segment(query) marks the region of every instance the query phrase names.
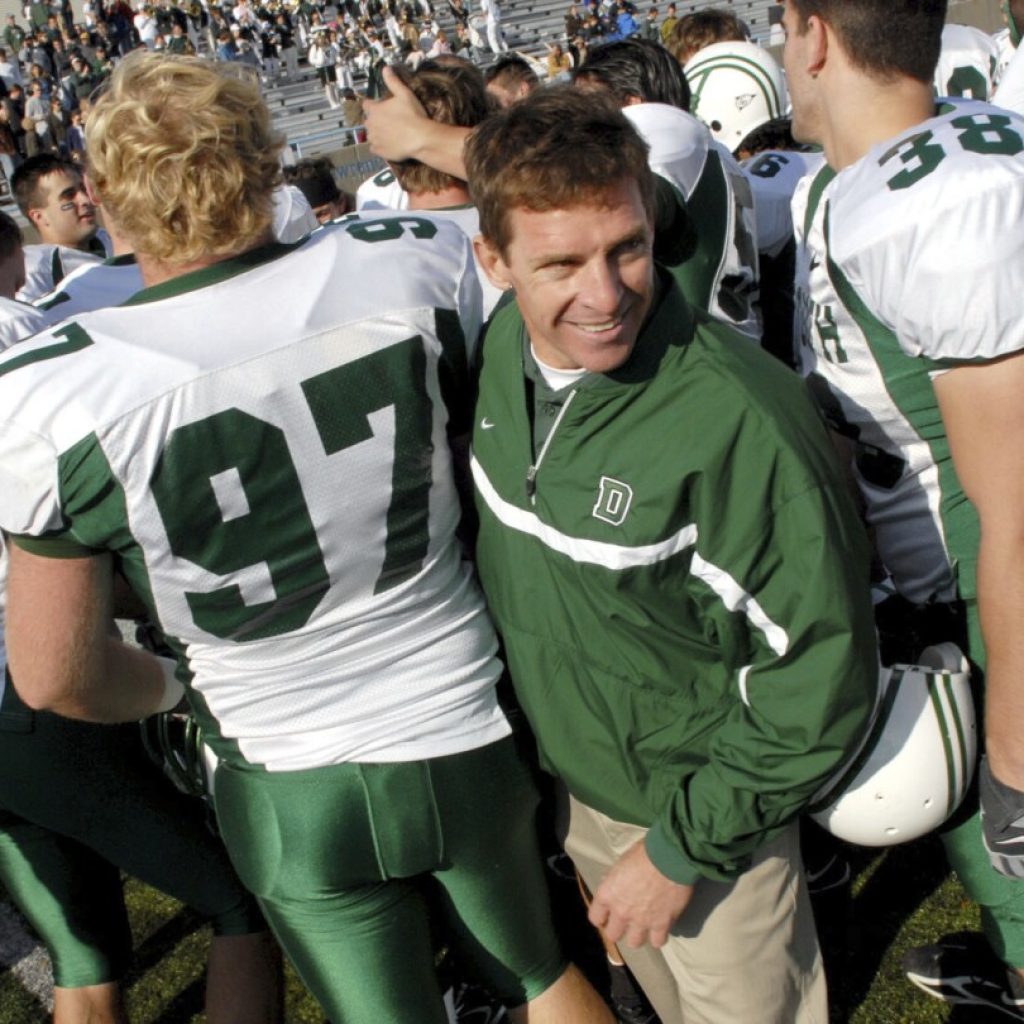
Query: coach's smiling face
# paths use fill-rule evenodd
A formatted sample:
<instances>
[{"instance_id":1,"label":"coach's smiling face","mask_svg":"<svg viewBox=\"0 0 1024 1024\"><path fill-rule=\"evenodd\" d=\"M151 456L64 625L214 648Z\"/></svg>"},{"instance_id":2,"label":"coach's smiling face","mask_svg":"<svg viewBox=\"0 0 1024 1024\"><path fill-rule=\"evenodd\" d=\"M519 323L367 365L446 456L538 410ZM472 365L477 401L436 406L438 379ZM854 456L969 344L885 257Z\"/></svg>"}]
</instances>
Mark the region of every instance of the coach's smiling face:
<instances>
[{"instance_id":1,"label":"coach's smiling face","mask_svg":"<svg viewBox=\"0 0 1024 1024\"><path fill-rule=\"evenodd\" d=\"M616 368L628 359L650 306L654 288L651 227L636 180L624 179L584 203L542 212L517 207L508 213L511 239L504 254L480 239L477 244L478 255L490 279L501 289L513 288L523 319L538 358L552 367L607 372Z\"/></svg>"}]
</instances>

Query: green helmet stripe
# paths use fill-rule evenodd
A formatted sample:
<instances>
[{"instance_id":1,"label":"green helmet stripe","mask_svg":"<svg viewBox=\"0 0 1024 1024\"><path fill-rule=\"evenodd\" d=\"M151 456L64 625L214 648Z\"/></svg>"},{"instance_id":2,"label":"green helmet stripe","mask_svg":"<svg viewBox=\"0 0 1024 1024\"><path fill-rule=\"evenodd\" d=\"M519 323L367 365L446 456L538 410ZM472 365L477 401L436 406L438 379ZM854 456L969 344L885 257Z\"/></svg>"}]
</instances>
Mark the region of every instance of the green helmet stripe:
<instances>
[{"instance_id":1,"label":"green helmet stripe","mask_svg":"<svg viewBox=\"0 0 1024 1024\"><path fill-rule=\"evenodd\" d=\"M770 111L776 116L782 115L782 103L780 93L772 77L761 64L750 58L731 54L727 56L712 56L702 61L699 55L688 66L686 72L688 79L700 75L704 76L697 94L703 90L708 74L717 69L725 68L746 74L760 90Z\"/></svg>"}]
</instances>

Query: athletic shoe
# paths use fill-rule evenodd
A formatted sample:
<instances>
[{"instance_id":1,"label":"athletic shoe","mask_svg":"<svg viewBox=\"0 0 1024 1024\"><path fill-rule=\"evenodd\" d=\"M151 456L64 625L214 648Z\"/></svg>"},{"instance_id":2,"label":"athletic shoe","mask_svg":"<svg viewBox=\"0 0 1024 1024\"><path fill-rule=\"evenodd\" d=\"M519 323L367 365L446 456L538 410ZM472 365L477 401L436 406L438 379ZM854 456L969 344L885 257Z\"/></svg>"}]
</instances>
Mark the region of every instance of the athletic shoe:
<instances>
[{"instance_id":1,"label":"athletic shoe","mask_svg":"<svg viewBox=\"0 0 1024 1024\"><path fill-rule=\"evenodd\" d=\"M660 1020L633 976L625 965L608 963L612 1009L621 1024L660 1024Z\"/></svg>"},{"instance_id":2,"label":"athletic shoe","mask_svg":"<svg viewBox=\"0 0 1024 1024\"><path fill-rule=\"evenodd\" d=\"M463 983L454 988L454 1018L457 1024L507 1024L508 1020L507 1012L504 1006L492 1000L488 993L479 987Z\"/></svg>"},{"instance_id":3,"label":"athletic shoe","mask_svg":"<svg viewBox=\"0 0 1024 1024\"><path fill-rule=\"evenodd\" d=\"M1017 973L998 960L981 937L957 936L954 940L913 949L904 954L903 965L909 980L927 994L952 1004L984 1007L993 1020L1024 1020L1024 982Z\"/></svg>"},{"instance_id":4,"label":"athletic shoe","mask_svg":"<svg viewBox=\"0 0 1024 1024\"><path fill-rule=\"evenodd\" d=\"M805 864L805 872L808 889L811 896L817 896L829 891L845 886L849 883L851 876L851 866L848 860L836 854L830 854L822 863L814 865Z\"/></svg>"}]
</instances>

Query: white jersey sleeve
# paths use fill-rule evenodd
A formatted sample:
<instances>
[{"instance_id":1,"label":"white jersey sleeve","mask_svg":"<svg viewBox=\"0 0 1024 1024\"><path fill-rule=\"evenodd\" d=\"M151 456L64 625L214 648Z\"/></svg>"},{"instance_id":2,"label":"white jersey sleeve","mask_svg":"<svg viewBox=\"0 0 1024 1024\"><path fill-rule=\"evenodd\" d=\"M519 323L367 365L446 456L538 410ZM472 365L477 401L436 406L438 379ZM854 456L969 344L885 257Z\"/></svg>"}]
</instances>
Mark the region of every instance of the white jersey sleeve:
<instances>
[{"instance_id":1,"label":"white jersey sleeve","mask_svg":"<svg viewBox=\"0 0 1024 1024\"><path fill-rule=\"evenodd\" d=\"M622 112L634 126L649 147L648 161L652 170L674 184L686 199L690 198L704 171L711 143L710 133L704 124L685 112L669 105L656 103L642 103L624 107Z\"/></svg>"},{"instance_id":2,"label":"white jersey sleeve","mask_svg":"<svg viewBox=\"0 0 1024 1024\"><path fill-rule=\"evenodd\" d=\"M300 189L293 185L283 184L273 190L273 233L277 241L287 244L295 242L319 227L319 222L308 201Z\"/></svg>"},{"instance_id":3,"label":"white jersey sleeve","mask_svg":"<svg viewBox=\"0 0 1024 1024\"><path fill-rule=\"evenodd\" d=\"M991 98L995 88L1000 57L998 46L991 36L977 28L950 23L944 26L942 33L942 47L933 82L935 94L941 97L960 97L983 101Z\"/></svg>"},{"instance_id":4,"label":"white jersey sleeve","mask_svg":"<svg viewBox=\"0 0 1024 1024\"><path fill-rule=\"evenodd\" d=\"M763 256L774 257L793 239L792 199L798 183L806 175L815 171L823 161L822 155L790 151L773 150L760 153L741 164L753 188L756 209L758 250Z\"/></svg>"},{"instance_id":5,"label":"white jersey sleeve","mask_svg":"<svg viewBox=\"0 0 1024 1024\"><path fill-rule=\"evenodd\" d=\"M359 213L364 210L406 210L409 206L409 197L398 182L390 168L386 168L361 183L356 194L356 209Z\"/></svg>"},{"instance_id":6,"label":"white jersey sleeve","mask_svg":"<svg viewBox=\"0 0 1024 1024\"><path fill-rule=\"evenodd\" d=\"M698 287L689 268L679 268L680 284L689 301L758 340L762 332L755 305L759 280L755 200L750 182L730 151L713 140L706 126L689 114L668 105L640 103L622 109L649 146L649 162L653 171L679 191L697 232L698 257L689 263L707 268Z\"/></svg>"},{"instance_id":7,"label":"white jersey sleeve","mask_svg":"<svg viewBox=\"0 0 1024 1024\"><path fill-rule=\"evenodd\" d=\"M17 300L0 297L0 351L31 336L44 329L50 321L43 312L28 304Z\"/></svg>"},{"instance_id":8,"label":"white jersey sleeve","mask_svg":"<svg viewBox=\"0 0 1024 1024\"><path fill-rule=\"evenodd\" d=\"M32 303L51 292L66 276L78 267L88 263L99 263L104 259L104 255L62 246L41 243L24 245L26 283L15 295L20 301Z\"/></svg>"},{"instance_id":9,"label":"white jersey sleeve","mask_svg":"<svg viewBox=\"0 0 1024 1024\"><path fill-rule=\"evenodd\" d=\"M984 104L963 104L870 153L850 172L840 176L830 190L827 246L832 260L871 312L896 333L907 354L949 363L992 359L1024 349L1024 317L1020 317L1020 298L1024 293L1024 235L1016 226L1024 222L1024 120Z\"/></svg>"},{"instance_id":10,"label":"white jersey sleeve","mask_svg":"<svg viewBox=\"0 0 1024 1024\"><path fill-rule=\"evenodd\" d=\"M999 82L993 102L1000 107L1024 116L1024 47L1018 47L1008 64Z\"/></svg>"},{"instance_id":11,"label":"white jersey sleeve","mask_svg":"<svg viewBox=\"0 0 1024 1024\"><path fill-rule=\"evenodd\" d=\"M101 262L84 264L66 276L56 289L36 301L34 305L44 318L44 324L48 326L85 312L121 304L143 288L141 273L133 255L125 255Z\"/></svg>"}]
</instances>

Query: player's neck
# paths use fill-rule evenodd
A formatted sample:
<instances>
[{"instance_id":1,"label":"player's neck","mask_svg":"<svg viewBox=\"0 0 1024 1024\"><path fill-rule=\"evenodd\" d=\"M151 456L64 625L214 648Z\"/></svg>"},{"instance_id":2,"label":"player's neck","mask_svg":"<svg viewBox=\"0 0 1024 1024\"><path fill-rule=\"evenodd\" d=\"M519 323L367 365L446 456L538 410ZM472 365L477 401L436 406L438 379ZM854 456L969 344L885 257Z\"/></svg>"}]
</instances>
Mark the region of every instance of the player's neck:
<instances>
[{"instance_id":1,"label":"player's neck","mask_svg":"<svg viewBox=\"0 0 1024 1024\"><path fill-rule=\"evenodd\" d=\"M409 209L414 210L431 210L446 209L471 204L471 198L467 188L460 186L454 186L435 192L409 193Z\"/></svg>"},{"instance_id":2,"label":"player's neck","mask_svg":"<svg viewBox=\"0 0 1024 1024\"><path fill-rule=\"evenodd\" d=\"M828 164L837 172L857 162L873 147L899 135L933 116L935 108L932 86L909 78L900 78L892 82L884 83L858 73L853 81L837 84L834 102L828 105L825 129L822 140Z\"/></svg>"},{"instance_id":3,"label":"player's neck","mask_svg":"<svg viewBox=\"0 0 1024 1024\"><path fill-rule=\"evenodd\" d=\"M135 253L137 263L144 287L149 288L188 274L240 256L244 253L272 241L272 233L268 230L266 236L254 245L251 244L234 252L222 253L215 256L201 258L192 262L170 263L140 252Z\"/></svg>"}]
</instances>

